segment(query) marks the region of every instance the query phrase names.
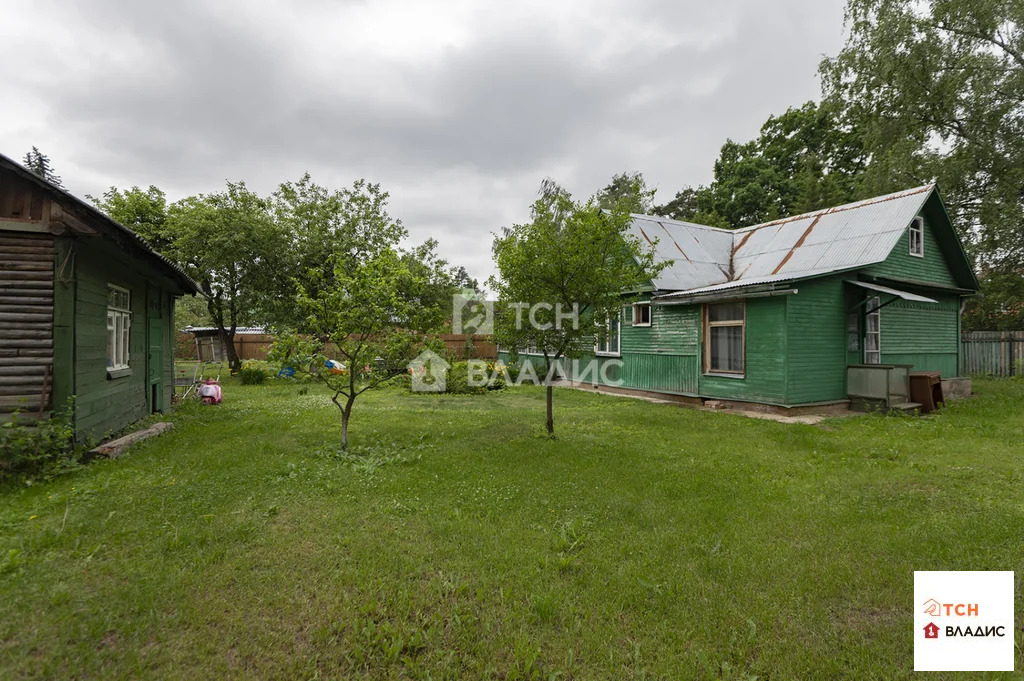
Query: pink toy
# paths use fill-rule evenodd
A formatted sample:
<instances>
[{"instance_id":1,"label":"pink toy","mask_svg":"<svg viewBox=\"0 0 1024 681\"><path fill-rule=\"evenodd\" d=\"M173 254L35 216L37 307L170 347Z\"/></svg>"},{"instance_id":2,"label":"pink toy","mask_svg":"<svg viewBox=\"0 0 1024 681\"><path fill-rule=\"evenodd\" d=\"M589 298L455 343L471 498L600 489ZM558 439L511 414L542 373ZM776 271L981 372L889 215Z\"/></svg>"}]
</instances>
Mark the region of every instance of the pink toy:
<instances>
[{"instance_id":1,"label":"pink toy","mask_svg":"<svg viewBox=\"0 0 1024 681\"><path fill-rule=\"evenodd\" d=\"M205 404L219 404L222 400L222 394L220 385L215 379L208 379L198 388L198 393L200 397Z\"/></svg>"}]
</instances>

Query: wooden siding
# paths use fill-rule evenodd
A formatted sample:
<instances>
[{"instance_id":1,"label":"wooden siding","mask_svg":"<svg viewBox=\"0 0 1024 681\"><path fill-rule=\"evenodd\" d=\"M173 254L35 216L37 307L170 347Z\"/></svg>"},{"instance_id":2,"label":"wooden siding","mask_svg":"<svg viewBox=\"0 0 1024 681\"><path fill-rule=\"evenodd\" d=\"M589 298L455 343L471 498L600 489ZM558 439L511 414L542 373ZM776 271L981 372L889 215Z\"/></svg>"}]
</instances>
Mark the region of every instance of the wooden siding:
<instances>
[{"instance_id":1,"label":"wooden siding","mask_svg":"<svg viewBox=\"0 0 1024 681\"><path fill-rule=\"evenodd\" d=\"M98 438L122 428L156 410L168 408L173 392L173 317L171 297L149 274L146 263L134 260L106 241L78 239L74 245L76 267L74 292L74 393L76 397L76 430L80 437ZM107 339L106 318L109 283L130 290L132 315L129 340L129 361L130 375L112 378L107 375ZM149 367L149 319L160 319L160 338L155 342L162 347L161 367ZM156 405L152 403L151 385L158 385Z\"/></svg>"},{"instance_id":2,"label":"wooden siding","mask_svg":"<svg viewBox=\"0 0 1024 681\"><path fill-rule=\"evenodd\" d=\"M0 231L0 422L9 419L12 411L23 411L45 416L52 407L54 295L53 277L54 263L54 240L52 235L26 232ZM13 196L9 193L0 197L2 201L11 202ZM28 210L34 205L30 202L19 207Z\"/></svg>"},{"instance_id":3,"label":"wooden siding","mask_svg":"<svg viewBox=\"0 0 1024 681\"><path fill-rule=\"evenodd\" d=\"M912 371L940 371L943 377L958 376L959 346L959 297L934 295L937 304L898 301L880 309L881 357L883 363L912 365Z\"/></svg>"},{"instance_id":4,"label":"wooden siding","mask_svg":"<svg viewBox=\"0 0 1024 681\"><path fill-rule=\"evenodd\" d=\"M799 283L797 294L787 297L786 304L788 356L787 379L787 404L797 404L846 399L846 311L849 307L844 295L844 285L841 277L829 277Z\"/></svg>"},{"instance_id":5,"label":"wooden siding","mask_svg":"<svg viewBox=\"0 0 1024 681\"><path fill-rule=\"evenodd\" d=\"M936 238L933 223L926 214L924 222L924 257L910 256L909 251L909 224L903 235L886 260L865 270L867 274L883 278L913 282L926 282L944 286L955 287L957 283L950 269L946 254L942 251Z\"/></svg>"},{"instance_id":6,"label":"wooden siding","mask_svg":"<svg viewBox=\"0 0 1024 681\"><path fill-rule=\"evenodd\" d=\"M780 296L768 298L754 298L746 300L745 353L745 374L740 378L704 374L700 376L699 392L702 397L781 404L786 404L786 384L787 338L786 315L787 299L793 296Z\"/></svg>"}]
</instances>

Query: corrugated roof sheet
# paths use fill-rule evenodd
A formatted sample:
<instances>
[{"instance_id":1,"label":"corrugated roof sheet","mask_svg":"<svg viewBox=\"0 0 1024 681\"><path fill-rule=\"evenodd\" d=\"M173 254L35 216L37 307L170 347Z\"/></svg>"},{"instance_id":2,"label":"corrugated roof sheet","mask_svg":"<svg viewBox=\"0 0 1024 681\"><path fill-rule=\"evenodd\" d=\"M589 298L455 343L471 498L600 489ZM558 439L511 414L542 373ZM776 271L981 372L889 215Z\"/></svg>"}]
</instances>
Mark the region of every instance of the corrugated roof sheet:
<instances>
[{"instance_id":1,"label":"corrugated roof sheet","mask_svg":"<svg viewBox=\"0 0 1024 681\"><path fill-rule=\"evenodd\" d=\"M675 260L654 282L655 288L678 292L669 296L682 296L750 285L767 284L857 268L884 261L934 189L934 184L814 212L730 231L649 216L634 216L633 232L650 242L652 233L662 237L655 250L657 258Z\"/></svg>"},{"instance_id":2,"label":"corrugated roof sheet","mask_svg":"<svg viewBox=\"0 0 1024 681\"><path fill-rule=\"evenodd\" d=\"M732 231L659 217L634 215L631 230L642 242L655 245L655 256L658 261L673 260L673 265L664 269L654 281L655 288L665 290L684 290L704 285L709 282L724 282L729 280L729 263L733 240Z\"/></svg>"},{"instance_id":3,"label":"corrugated roof sheet","mask_svg":"<svg viewBox=\"0 0 1024 681\"><path fill-rule=\"evenodd\" d=\"M263 326L257 326L253 327L237 327L235 331L235 335L261 335L267 333L267 327ZM188 326L181 330L183 333L213 333L219 331L219 327L200 327Z\"/></svg>"}]
</instances>

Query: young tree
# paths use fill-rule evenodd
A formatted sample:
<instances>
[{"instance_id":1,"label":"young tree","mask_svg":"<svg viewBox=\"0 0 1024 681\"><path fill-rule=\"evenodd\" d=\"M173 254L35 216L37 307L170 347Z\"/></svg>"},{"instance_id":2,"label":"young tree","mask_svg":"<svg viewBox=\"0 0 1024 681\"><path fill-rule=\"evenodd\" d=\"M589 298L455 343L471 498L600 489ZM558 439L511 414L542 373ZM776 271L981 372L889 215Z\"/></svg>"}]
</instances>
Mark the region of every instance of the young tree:
<instances>
[{"instance_id":1,"label":"young tree","mask_svg":"<svg viewBox=\"0 0 1024 681\"><path fill-rule=\"evenodd\" d=\"M309 271L303 281L297 281L298 294L294 302L304 318L304 337L294 333L282 333L275 342L270 358L316 377L333 392L332 398L342 415L341 448L348 448L348 426L356 397L403 373L424 347L426 333L437 330L444 317L442 303L450 304L450 298L438 299L432 278L437 270L423 263L437 263L430 243L410 253L400 253L397 245L406 232L399 221L391 219L386 210L387 194L376 185L357 182L345 202L341 222L352 227L351 239L337 244L325 264ZM328 368L327 361L339 359L343 367Z\"/></svg>"},{"instance_id":2,"label":"young tree","mask_svg":"<svg viewBox=\"0 0 1024 681\"><path fill-rule=\"evenodd\" d=\"M498 293L500 312L495 321L495 337L499 344L513 348L536 346L543 355L546 387L546 427L549 435L554 435L552 378L559 359L576 359L592 348L597 330L593 320L608 319L618 314L624 293L638 290L668 263L655 263L653 249L645 249L639 240L629 233L633 203L627 199L614 204L611 210L601 210L594 198L585 203L575 202L567 191L549 180L542 184L540 197L532 206L532 221L505 229L494 241L492 249L498 273L488 284ZM560 318L558 313L569 314L576 311L575 320ZM524 306L542 305L526 313Z\"/></svg>"},{"instance_id":3,"label":"young tree","mask_svg":"<svg viewBox=\"0 0 1024 681\"><path fill-rule=\"evenodd\" d=\"M61 178L54 173L49 157L41 152L37 147L32 146L31 151L26 153L23 160L23 165L28 169L38 176L46 180L57 187L64 189Z\"/></svg>"},{"instance_id":4,"label":"young tree","mask_svg":"<svg viewBox=\"0 0 1024 681\"><path fill-rule=\"evenodd\" d=\"M206 298L207 309L225 347L231 371L237 371L241 366L234 343L235 330L239 325L256 321L254 316L268 296L277 295L280 291L273 285L281 258L288 252L284 236L272 218L269 202L248 189L243 182L229 183L225 191L213 194L189 197L170 205L165 230L170 243L167 254L181 265L199 284Z\"/></svg>"}]
</instances>

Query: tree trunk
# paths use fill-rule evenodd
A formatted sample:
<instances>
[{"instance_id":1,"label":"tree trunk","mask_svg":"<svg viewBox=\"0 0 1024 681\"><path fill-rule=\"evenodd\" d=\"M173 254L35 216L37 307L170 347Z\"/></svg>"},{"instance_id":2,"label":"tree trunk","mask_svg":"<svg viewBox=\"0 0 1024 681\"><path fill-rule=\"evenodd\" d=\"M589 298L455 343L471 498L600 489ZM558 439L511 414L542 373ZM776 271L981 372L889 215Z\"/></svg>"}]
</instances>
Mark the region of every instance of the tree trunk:
<instances>
[{"instance_id":1,"label":"tree trunk","mask_svg":"<svg viewBox=\"0 0 1024 681\"><path fill-rule=\"evenodd\" d=\"M354 400L354 395L347 398L345 406L342 411L342 427L341 450L347 450L348 444L348 426L351 412Z\"/></svg>"},{"instance_id":2,"label":"tree trunk","mask_svg":"<svg viewBox=\"0 0 1024 681\"><path fill-rule=\"evenodd\" d=\"M240 370L241 364L234 342L233 334L229 334L224 328L220 328L220 337L224 346L228 361L229 367L231 373L236 373Z\"/></svg>"},{"instance_id":3,"label":"tree trunk","mask_svg":"<svg viewBox=\"0 0 1024 681\"><path fill-rule=\"evenodd\" d=\"M546 424L547 432L550 437L554 437L553 416L553 387L549 382L546 388Z\"/></svg>"}]
</instances>

